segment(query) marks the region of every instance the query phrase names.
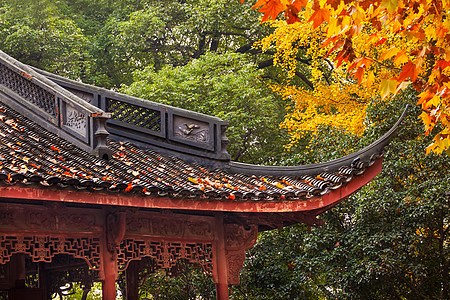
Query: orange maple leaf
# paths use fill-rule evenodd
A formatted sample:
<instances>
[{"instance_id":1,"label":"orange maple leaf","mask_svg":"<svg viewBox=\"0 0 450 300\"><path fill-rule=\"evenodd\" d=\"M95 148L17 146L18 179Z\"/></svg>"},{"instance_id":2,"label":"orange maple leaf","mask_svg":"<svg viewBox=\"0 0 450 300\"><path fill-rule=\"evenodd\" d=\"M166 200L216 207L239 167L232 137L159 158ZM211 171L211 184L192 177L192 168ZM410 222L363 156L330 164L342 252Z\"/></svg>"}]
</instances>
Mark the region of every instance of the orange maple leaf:
<instances>
[{"instance_id":1,"label":"orange maple leaf","mask_svg":"<svg viewBox=\"0 0 450 300\"><path fill-rule=\"evenodd\" d=\"M313 13L308 21L309 22L313 21L313 28L316 28L325 22L329 22L330 16L330 12L328 9L324 8L319 8Z\"/></svg>"},{"instance_id":2,"label":"orange maple leaf","mask_svg":"<svg viewBox=\"0 0 450 300\"><path fill-rule=\"evenodd\" d=\"M399 82L401 82L405 80L409 77L411 77L411 81L413 81L413 82L417 79L418 75L418 69L414 63L410 61L402 67L402 70L397 80Z\"/></svg>"},{"instance_id":3,"label":"orange maple leaf","mask_svg":"<svg viewBox=\"0 0 450 300\"><path fill-rule=\"evenodd\" d=\"M285 11L285 15L287 19L286 23L290 24L301 21L300 20L300 18L298 16L299 11L301 11L302 7L305 7L307 3L307 0L295 0L290 4L288 5L286 10Z\"/></svg>"},{"instance_id":4,"label":"orange maple leaf","mask_svg":"<svg viewBox=\"0 0 450 300\"><path fill-rule=\"evenodd\" d=\"M127 191L127 192L132 190L133 189L132 184L133 183L128 183L127 188L124 190Z\"/></svg>"},{"instance_id":5,"label":"orange maple leaf","mask_svg":"<svg viewBox=\"0 0 450 300\"><path fill-rule=\"evenodd\" d=\"M356 69L352 74L355 79L357 79L359 85L360 84L361 84L365 70L365 66L363 66L356 68Z\"/></svg>"},{"instance_id":6,"label":"orange maple leaf","mask_svg":"<svg viewBox=\"0 0 450 300\"><path fill-rule=\"evenodd\" d=\"M299 22L300 20L298 16L298 10L294 8L290 5L289 5L285 12L285 15L287 19L286 21L288 24L292 24L296 22Z\"/></svg>"},{"instance_id":7,"label":"orange maple leaf","mask_svg":"<svg viewBox=\"0 0 450 300\"><path fill-rule=\"evenodd\" d=\"M439 60L436 64L434 68L435 69L441 68L443 70L448 67L450 67L450 61L443 60Z\"/></svg>"},{"instance_id":8,"label":"orange maple leaf","mask_svg":"<svg viewBox=\"0 0 450 300\"><path fill-rule=\"evenodd\" d=\"M274 21L279 14L287 9L287 6L279 0L259 0L253 7L252 5L252 9L256 9L260 7L258 11L264 14L261 22L265 22L269 20L270 17Z\"/></svg>"},{"instance_id":9,"label":"orange maple leaf","mask_svg":"<svg viewBox=\"0 0 450 300\"><path fill-rule=\"evenodd\" d=\"M327 38L322 42L322 46L325 47L329 45L330 43L334 43L338 38L338 36L335 36ZM327 55L328 56L333 50L330 50Z\"/></svg>"}]
</instances>

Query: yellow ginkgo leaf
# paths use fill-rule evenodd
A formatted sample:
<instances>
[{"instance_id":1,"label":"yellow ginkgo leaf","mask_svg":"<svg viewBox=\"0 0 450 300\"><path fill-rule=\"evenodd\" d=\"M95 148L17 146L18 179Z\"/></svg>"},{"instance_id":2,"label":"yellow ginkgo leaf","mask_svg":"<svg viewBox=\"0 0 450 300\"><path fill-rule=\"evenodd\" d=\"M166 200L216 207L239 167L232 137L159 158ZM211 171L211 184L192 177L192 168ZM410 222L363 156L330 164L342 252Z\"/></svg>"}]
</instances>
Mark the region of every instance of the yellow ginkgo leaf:
<instances>
[{"instance_id":1,"label":"yellow ginkgo leaf","mask_svg":"<svg viewBox=\"0 0 450 300\"><path fill-rule=\"evenodd\" d=\"M391 93L395 93L395 92L397 88L397 84L398 84L396 80L388 79L383 79L381 80L380 89L380 94L383 99L390 95Z\"/></svg>"}]
</instances>

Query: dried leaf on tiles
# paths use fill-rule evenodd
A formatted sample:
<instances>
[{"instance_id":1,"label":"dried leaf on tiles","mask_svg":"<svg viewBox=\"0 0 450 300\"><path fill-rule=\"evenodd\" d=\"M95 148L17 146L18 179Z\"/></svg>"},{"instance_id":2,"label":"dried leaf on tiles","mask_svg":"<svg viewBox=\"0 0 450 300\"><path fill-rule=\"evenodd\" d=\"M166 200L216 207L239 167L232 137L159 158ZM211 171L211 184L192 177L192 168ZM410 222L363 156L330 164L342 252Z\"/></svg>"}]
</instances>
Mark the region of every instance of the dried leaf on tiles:
<instances>
[{"instance_id":1,"label":"dried leaf on tiles","mask_svg":"<svg viewBox=\"0 0 450 300\"><path fill-rule=\"evenodd\" d=\"M189 177L188 176L188 180L193 183L196 184L198 184L198 179L197 178Z\"/></svg>"}]
</instances>

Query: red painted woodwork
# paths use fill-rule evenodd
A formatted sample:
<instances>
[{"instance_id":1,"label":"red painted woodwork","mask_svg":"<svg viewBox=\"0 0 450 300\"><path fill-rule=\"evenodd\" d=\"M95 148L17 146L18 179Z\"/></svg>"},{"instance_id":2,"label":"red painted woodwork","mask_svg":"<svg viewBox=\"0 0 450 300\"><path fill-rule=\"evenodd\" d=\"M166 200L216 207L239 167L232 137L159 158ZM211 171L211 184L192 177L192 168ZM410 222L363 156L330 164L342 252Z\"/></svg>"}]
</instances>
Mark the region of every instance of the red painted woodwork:
<instances>
[{"instance_id":1,"label":"red painted woodwork","mask_svg":"<svg viewBox=\"0 0 450 300\"><path fill-rule=\"evenodd\" d=\"M115 284L118 275L116 269L116 263L113 255L108 253L104 253L104 278L102 282L102 298L105 300L116 300L116 288ZM104 251L107 252L109 251Z\"/></svg>"},{"instance_id":2,"label":"red painted woodwork","mask_svg":"<svg viewBox=\"0 0 450 300\"><path fill-rule=\"evenodd\" d=\"M50 263L56 255L66 254L83 259L92 270L96 270L99 278L103 284L103 299L115 299L116 293L115 283L119 271L125 271L132 260L140 260L145 257L152 257L157 267L169 269L176 267L177 262L182 259L200 266L208 274L212 275L217 287L217 299L228 299L228 285L239 283L239 274L245 255L245 251L254 244L258 232L256 225L248 226L226 223L222 213L213 213L206 215L181 214L168 211L163 212L125 209L116 207L102 208L72 207L52 202L45 202L41 204L5 203L0 207L0 239L1 251L0 264L9 266L8 262L18 254L25 253L34 262L41 266L45 263Z\"/></svg>"},{"instance_id":3,"label":"red painted woodwork","mask_svg":"<svg viewBox=\"0 0 450 300\"><path fill-rule=\"evenodd\" d=\"M271 218L277 219L281 224L303 222L313 225L317 222L316 215L332 207L366 184L381 171L381 158L360 176L354 178L348 184L321 197L304 200L267 201L263 202L213 201L206 199L176 199L160 197L145 197L78 191L69 191L18 186L0 186L0 198L4 201L0 207L0 241L2 254L0 264L7 264L15 254L24 253L35 263L49 263L58 254L67 254L77 258L84 259L90 268L98 272L98 278L103 282L103 299L112 300L116 297L115 283L119 271L125 271L132 260L140 260L145 257L152 257L157 267L171 269L181 259L201 266L205 272L213 276L217 291L217 300L229 299L228 285L239 284L239 274L245 258L245 251L254 245L258 232L258 226L270 226ZM27 199L40 201L27 203ZM77 207L71 207L71 203L77 203ZM130 289L136 289L130 283ZM96 204L91 207L85 204ZM185 213L174 213L181 210ZM20 201L15 203L11 199Z\"/></svg>"},{"instance_id":4,"label":"red painted woodwork","mask_svg":"<svg viewBox=\"0 0 450 300\"><path fill-rule=\"evenodd\" d=\"M220 212L216 217L215 223L217 236L217 243L215 264L216 264L215 280L216 286L216 300L224 300L229 299L228 284L228 269L226 255L225 229L223 221L223 216Z\"/></svg>"},{"instance_id":5,"label":"red painted woodwork","mask_svg":"<svg viewBox=\"0 0 450 300\"><path fill-rule=\"evenodd\" d=\"M91 192L59 190L53 189L30 188L19 186L0 186L0 198L33 199L79 203L105 205L110 205L128 207L155 208L186 210L217 211L236 212L293 212L317 210L335 205L368 183L381 171L382 165L382 159L379 159L361 175L354 178L347 184L320 197L304 200L291 201L287 200L279 201L267 201L241 202L225 200L217 201L213 201L206 199L180 199L161 197L126 195L121 194L119 195Z\"/></svg>"}]
</instances>

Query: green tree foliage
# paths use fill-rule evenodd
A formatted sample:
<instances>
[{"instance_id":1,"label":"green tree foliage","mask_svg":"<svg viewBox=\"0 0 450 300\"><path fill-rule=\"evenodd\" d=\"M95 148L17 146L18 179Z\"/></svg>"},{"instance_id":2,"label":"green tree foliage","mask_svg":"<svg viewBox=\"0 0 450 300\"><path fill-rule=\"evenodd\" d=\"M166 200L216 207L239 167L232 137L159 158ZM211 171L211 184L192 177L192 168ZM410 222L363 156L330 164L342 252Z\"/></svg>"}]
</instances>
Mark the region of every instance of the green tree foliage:
<instances>
[{"instance_id":1,"label":"green tree foliage","mask_svg":"<svg viewBox=\"0 0 450 300\"><path fill-rule=\"evenodd\" d=\"M123 84L131 85L133 71L151 66L156 72L166 65L175 66L183 65L209 51L218 53L233 52L248 52L252 44L263 36L267 29L258 25L256 12L249 9L250 4L241 5L238 1L219 0L155 1L127 0L112 1L106 0L62 0L58 1L42 0L0 0L0 48L21 61L52 72L108 88L116 88Z\"/></svg>"},{"instance_id":2,"label":"green tree foliage","mask_svg":"<svg viewBox=\"0 0 450 300\"><path fill-rule=\"evenodd\" d=\"M230 140L228 151L234 160L258 163L278 160L283 153L282 147L284 136L278 127L283 117L284 103L267 87L258 78L262 73L246 55L235 53L221 55L212 53L207 53L198 59L191 61L187 65L178 67L166 66L158 72L149 67L135 73L134 83L127 87L123 87L120 91L153 101L167 104L215 116L229 121L230 125L227 131L227 136Z\"/></svg>"},{"instance_id":3,"label":"green tree foliage","mask_svg":"<svg viewBox=\"0 0 450 300\"><path fill-rule=\"evenodd\" d=\"M75 22L60 14L56 6L53 2L45 0L35 1L31 0L17 1L13 0L9 1L0 1L0 48L14 57L19 60L40 68L66 76L73 78L78 78L88 67L90 63L90 59L87 54L88 48L88 40L83 34L81 29L76 26Z\"/></svg>"},{"instance_id":4,"label":"green tree foliage","mask_svg":"<svg viewBox=\"0 0 450 300\"><path fill-rule=\"evenodd\" d=\"M183 65L209 51L221 53L238 49L242 45L252 43L262 36L261 27L256 24L257 16L253 11L244 8L237 2L225 0L218 0L214 1L208 0L166 1L151 1L146 4L143 9L132 12L127 20L117 23L117 41L119 46L124 48L127 55L127 59L138 67L151 66L157 71L166 65L178 66Z\"/></svg>"},{"instance_id":5,"label":"green tree foliage","mask_svg":"<svg viewBox=\"0 0 450 300\"><path fill-rule=\"evenodd\" d=\"M87 289L83 289L84 287L77 283L75 283L69 288L67 292L63 293L61 292L58 294L56 293L52 295L52 299L57 300L102 300L101 286L101 282L95 282L93 287L89 290Z\"/></svg>"},{"instance_id":6,"label":"green tree foliage","mask_svg":"<svg viewBox=\"0 0 450 300\"><path fill-rule=\"evenodd\" d=\"M121 53L112 47L115 43L114 37L111 33L110 27L121 18L125 19L133 8L139 7L140 1L130 1L130 5L124 5L125 1L96 1L76 0L72 1L28 0L0 0L0 48L20 61L57 74L106 87L111 87L119 85L121 81L127 79L125 70L127 65L121 62Z\"/></svg>"},{"instance_id":7,"label":"green tree foliage","mask_svg":"<svg viewBox=\"0 0 450 300\"><path fill-rule=\"evenodd\" d=\"M177 276L168 276L164 271L160 270L152 273L144 272L141 274L142 282L140 286L139 297L143 299L173 300L196 299L215 299L215 288L211 278L204 273L201 268L186 264L183 271Z\"/></svg>"},{"instance_id":8,"label":"green tree foliage","mask_svg":"<svg viewBox=\"0 0 450 300\"><path fill-rule=\"evenodd\" d=\"M422 126L418 117L419 109L414 108L400 128L398 137L394 139L385 154L382 173L364 189L321 216L327 221L324 227L314 228L309 235L303 226L295 226L283 229L278 233L271 232L262 234L246 262L242 277L247 286L236 288L235 299L274 299L270 295L278 295L277 299L449 299L449 271L450 249L449 223L450 211L449 203L450 179L450 160L448 156L424 155L423 150L431 139L421 137ZM415 102L415 97L410 92L409 99L399 99L387 105L372 104L367 121L370 128L359 142L353 136L343 142L343 134L337 142L325 132L318 133L323 137L315 140L312 151L299 155L296 159L308 162L315 162L315 156L322 157L322 150L341 144L345 146L351 140L361 147L378 138L392 126L406 102ZM300 289L302 293L292 297L289 292Z\"/></svg>"}]
</instances>

